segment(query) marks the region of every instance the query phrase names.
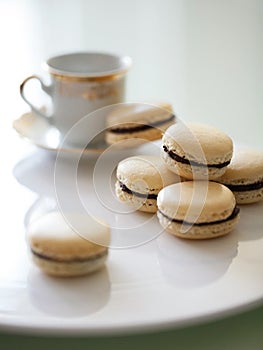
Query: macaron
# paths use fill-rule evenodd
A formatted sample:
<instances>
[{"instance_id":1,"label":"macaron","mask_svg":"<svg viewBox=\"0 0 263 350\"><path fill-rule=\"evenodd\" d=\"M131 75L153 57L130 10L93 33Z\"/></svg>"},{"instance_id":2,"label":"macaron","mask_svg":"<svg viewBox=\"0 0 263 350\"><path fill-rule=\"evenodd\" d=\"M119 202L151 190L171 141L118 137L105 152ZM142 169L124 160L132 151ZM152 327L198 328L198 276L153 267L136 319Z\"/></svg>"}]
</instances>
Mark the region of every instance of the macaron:
<instances>
[{"instance_id":1,"label":"macaron","mask_svg":"<svg viewBox=\"0 0 263 350\"><path fill-rule=\"evenodd\" d=\"M47 274L60 277L69 277L85 275L100 269L104 264L106 260L108 252L108 247L110 240L110 229L107 224L88 215L72 212L62 213L55 211L46 214L32 222L29 226L27 232L27 241L30 249L30 253L33 261L41 270Z\"/></svg>"},{"instance_id":2,"label":"macaron","mask_svg":"<svg viewBox=\"0 0 263 350\"><path fill-rule=\"evenodd\" d=\"M230 137L220 130L214 127L209 125L193 123L186 124L179 122L168 128L164 134L162 141L163 142L161 154L164 161L170 170L187 179L215 179L223 175L232 158L233 148L233 143Z\"/></svg>"},{"instance_id":3,"label":"macaron","mask_svg":"<svg viewBox=\"0 0 263 350\"><path fill-rule=\"evenodd\" d=\"M106 142L109 144L114 144L121 141L133 139L136 142L150 141L160 139L164 131L175 122L175 116L171 104L166 102L157 102L153 104L147 103L124 103L117 106L107 117L106 123L107 127L106 132Z\"/></svg>"},{"instance_id":4,"label":"macaron","mask_svg":"<svg viewBox=\"0 0 263 350\"><path fill-rule=\"evenodd\" d=\"M124 159L118 164L116 173L117 181L115 187L117 198L121 201L132 206L136 209L144 212L155 213L157 210L157 196L160 190L165 186L181 181L179 176L169 171L159 156L153 156L139 155Z\"/></svg>"},{"instance_id":5,"label":"macaron","mask_svg":"<svg viewBox=\"0 0 263 350\"><path fill-rule=\"evenodd\" d=\"M158 210L157 214L160 223L163 228L170 233L181 238L192 239L207 239L225 235L234 229L239 217L239 209L236 205L235 197L231 191L225 186L216 182L194 181L187 181L180 183L171 185L164 188L159 192L157 200Z\"/></svg>"},{"instance_id":6,"label":"macaron","mask_svg":"<svg viewBox=\"0 0 263 350\"><path fill-rule=\"evenodd\" d=\"M225 173L217 180L227 186L231 190L232 190L236 198L237 203L240 204L254 203L263 200L263 152L251 149L240 148L236 148L234 152L233 158Z\"/></svg>"}]
</instances>

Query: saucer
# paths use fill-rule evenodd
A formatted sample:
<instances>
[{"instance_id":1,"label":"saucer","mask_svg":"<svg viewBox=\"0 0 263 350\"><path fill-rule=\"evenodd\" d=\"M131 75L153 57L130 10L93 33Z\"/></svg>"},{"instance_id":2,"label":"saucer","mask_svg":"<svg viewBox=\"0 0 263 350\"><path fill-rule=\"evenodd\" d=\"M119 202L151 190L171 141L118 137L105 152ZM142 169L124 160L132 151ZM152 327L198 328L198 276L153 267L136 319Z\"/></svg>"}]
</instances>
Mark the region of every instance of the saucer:
<instances>
[{"instance_id":1,"label":"saucer","mask_svg":"<svg viewBox=\"0 0 263 350\"><path fill-rule=\"evenodd\" d=\"M89 145L85 148L83 148L69 144L63 141L63 136L57 128L48 123L45 119L41 118L32 112L27 112L22 115L17 119L13 121L13 127L19 135L38 147L51 151L56 151L71 153L82 153L86 154L91 153L100 153L106 150L108 147L107 143L102 142L95 145Z\"/></svg>"}]
</instances>

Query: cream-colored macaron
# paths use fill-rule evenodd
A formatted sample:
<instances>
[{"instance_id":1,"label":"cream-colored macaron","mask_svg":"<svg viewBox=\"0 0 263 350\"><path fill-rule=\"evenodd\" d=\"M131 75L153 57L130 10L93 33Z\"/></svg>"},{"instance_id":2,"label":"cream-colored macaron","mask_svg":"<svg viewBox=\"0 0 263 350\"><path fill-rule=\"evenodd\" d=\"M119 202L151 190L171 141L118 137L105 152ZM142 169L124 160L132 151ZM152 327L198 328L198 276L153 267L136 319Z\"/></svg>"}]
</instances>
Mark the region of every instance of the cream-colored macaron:
<instances>
[{"instance_id":1,"label":"cream-colored macaron","mask_svg":"<svg viewBox=\"0 0 263 350\"><path fill-rule=\"evenodd\" d=\"M236 206L235 198L233 194L228 188L221 184L213 182L197 181L188 181L168 186L160 191L157 200L158 210L157 214L161 225L170 233L182 238L195 239L205 239L225 235L233 229L239 218L239 210Z\"/></svg>"},{"instance_id":2,"label":"cream-colored macaron","mask_svg":"<svg viewBox=\"0 0 263 350\"><path fill-rule=\"evenodd\" d=\"M116 186L115 188L118 199L132 206L136 209L141 211L153 213L157 211L156 199L159 192L163 187L181 181L180 177L168 170L160 157L154 156L139 155L124 159L118 164L116 173L117 179Z\"/></svg>"},{"instance_id":3,"label":"cream-colored macaron","mask_svg":"<svg viewBox=\"0 0 263 350\"><path fill-rule=\"evenodd\" d=\"M141 103L124 103L119 105L108 115L106 123L107 127L106 134L106 142L109 144L113 144L125 140L133 140L135 142L154 140L161 138L164 131L175 122L175 118L172 107L170 103L161 101L162 102L148 103L147 102Z\"/></svg>"},{"instance_id":4,"label":"cream-colored macaron","mask_svg":"<svg viewBox=\"0 0 263 350\"><path fill-rule=\"evenodd\" d=\"M232 190L236 198L237 203L240 204L252 203L257 202L263 199L263 152L252 149L240 148L236 147L233 158L225 173L217 180L225 185Z\"/></svg>"},{"instance_id":5,"label":"cream-colored macaron","mask_svg":"<svg viewBox=\"0 0 263 350\"><path fill-rule=\"evenodd\" d=\"M187 179L215 179L221 176L225 171L228 164L230 163L233 151L233 144L231 138L219 129L208 125L193 123L185 124L181 122L178 122L167 129L163 137L162 157L170 170Z\"/></svg>"},{"instance_id":6,"label":"cream-colored macaron","mask_svg":"<svg viewBox=\"0 0 263 350\"><path fill-rule=\"evenodd\" d=\"M78 276L90 273L102 267L106 260L108 252L108 246L110 242L110 228L105 222L97 220L91 216L72 212L63 213L54 211L46 214L33 222L29 225L26 238L30 249L33 262L46 273L55 276L62 276L67 277L74 276Z\"/></svg>"}]
</instances>

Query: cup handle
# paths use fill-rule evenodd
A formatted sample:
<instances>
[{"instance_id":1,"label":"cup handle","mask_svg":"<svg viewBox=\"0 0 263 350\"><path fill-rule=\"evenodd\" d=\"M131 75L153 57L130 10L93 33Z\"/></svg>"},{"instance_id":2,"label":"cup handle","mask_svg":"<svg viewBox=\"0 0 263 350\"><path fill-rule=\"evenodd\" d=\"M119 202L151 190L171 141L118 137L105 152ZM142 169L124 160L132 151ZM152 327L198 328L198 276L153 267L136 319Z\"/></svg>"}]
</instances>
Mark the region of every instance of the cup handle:
<instances>
[{"instance_id":1,"label":"cup handle","mask_svg":"<svg viewBox=\"0 0 263 350\"><path fill-rule=\"evenodd\" d=\"M45 85L40 77L36 75L33 75L28 77L21 83L20 88L20 94L24 101L31 107L32 111L36 113L42 117L49 120L47 121L50 123L52 123L53 119L52 120L52 115L48 115L45 113L40 109L36 107L29 101L25 95L24 90L24 88L26 84L29 80L35 79L39 81L41 85L41 89L49 95L51 95L51 86L49 86Z\"/></svg>"}]
</instances>

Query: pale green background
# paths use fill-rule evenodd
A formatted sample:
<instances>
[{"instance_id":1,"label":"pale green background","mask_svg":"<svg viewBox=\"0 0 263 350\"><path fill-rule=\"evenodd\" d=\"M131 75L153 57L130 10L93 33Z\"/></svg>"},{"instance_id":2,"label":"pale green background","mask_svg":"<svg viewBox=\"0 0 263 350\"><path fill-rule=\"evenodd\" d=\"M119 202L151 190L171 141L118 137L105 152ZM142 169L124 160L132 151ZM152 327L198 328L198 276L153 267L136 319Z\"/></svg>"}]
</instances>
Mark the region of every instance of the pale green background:
<instances>
[{"instance_id":1,"label":"pale green background","mask_svg":"<svg viewBox=\"0 0 263 350\"><path fill-rule=\"evenodd\" d=\"M111 337L69 338L53 338L21 336L15 336L4 334L0 334L0 341L1 349L10 349L14 350L35 349L41 350L48 349L64 350L71 349L79 350L86 349L113 349L117 350L122 349L132 350L137 349L147 349L158 350L163 349L168 350L172 349L181 350L196 350L200 349L205 350L262 350L263 346L263 306L238 315L206 324L202 324L198 326L164 332L133 336Z\"/></svg>"}]
</instances>

